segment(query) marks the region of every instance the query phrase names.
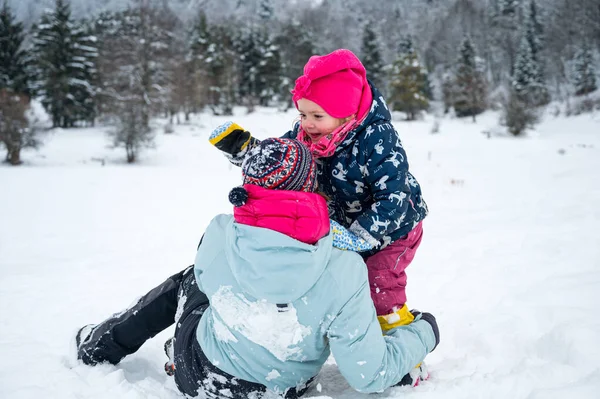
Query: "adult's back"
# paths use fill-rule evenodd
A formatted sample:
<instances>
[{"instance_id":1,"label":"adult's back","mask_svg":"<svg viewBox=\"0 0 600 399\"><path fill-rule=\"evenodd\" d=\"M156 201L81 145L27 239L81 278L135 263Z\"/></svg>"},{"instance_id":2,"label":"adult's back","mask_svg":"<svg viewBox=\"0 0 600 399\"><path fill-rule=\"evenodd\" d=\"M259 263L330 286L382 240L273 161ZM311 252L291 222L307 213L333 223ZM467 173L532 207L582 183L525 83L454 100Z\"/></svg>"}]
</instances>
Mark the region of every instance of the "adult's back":
<instances>
[{"instance_id":1,"label":"adult's back","mask_svg":"<svg viewBox=\"0 0 600 399\"><path fill-rule=\"evenodd\" d=\"M209 298L211 305L202 317L197 333L201 348L214 365L225 372L245 380L265 385L274 392L284 392L291 387L300 387L317 374L332 350L342 374L354 388L366 392L380 391L397 383L435 347L436 340L430 324L422 320L390 332L391 339L383 339L370 295L366 267L358 254L333 248L331 235L325 236L314 245L304 243L273 230L236 223L231 215L220 215L213 220L207 230L195 260L195 275L200 288Z\"/></svg>"}]
</instances>

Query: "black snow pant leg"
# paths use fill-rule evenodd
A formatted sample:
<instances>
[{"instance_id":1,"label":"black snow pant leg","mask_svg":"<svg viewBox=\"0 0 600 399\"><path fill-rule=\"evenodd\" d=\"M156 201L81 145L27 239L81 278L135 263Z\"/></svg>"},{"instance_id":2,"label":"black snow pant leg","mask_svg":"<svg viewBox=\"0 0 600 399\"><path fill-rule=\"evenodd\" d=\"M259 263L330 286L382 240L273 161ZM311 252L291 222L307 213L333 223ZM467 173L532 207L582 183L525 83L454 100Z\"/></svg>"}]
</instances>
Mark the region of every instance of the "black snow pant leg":
<instances>
[{"instance_id":1,"label":"black snow pant leg","mask_svg":"<svg viewBox=\"0 0 600 399\"><path fill-rule=\"evenodd\" d=\"M193 267L191 266L172 276L140 298L133 306L113 315L94 327L91 333L80 345L78 349L78 357L86 364L92 365L104 362L116 364L126 356L138 350L144 342L170 326L174 323L178 304L178 295L182 281L188 276L193 274Z\"/></svg>"}]
</instances>

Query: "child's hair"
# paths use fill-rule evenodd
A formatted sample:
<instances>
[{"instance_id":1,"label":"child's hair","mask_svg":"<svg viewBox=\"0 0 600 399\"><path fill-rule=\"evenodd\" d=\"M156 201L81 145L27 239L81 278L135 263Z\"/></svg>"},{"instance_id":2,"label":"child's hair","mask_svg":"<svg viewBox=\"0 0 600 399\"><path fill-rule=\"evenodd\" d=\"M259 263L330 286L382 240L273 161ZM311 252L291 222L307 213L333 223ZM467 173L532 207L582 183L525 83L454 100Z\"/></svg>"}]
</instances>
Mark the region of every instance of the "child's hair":
<instances>
[{"instance_id":1,"label":"child's hair","mask_svg":"<svg viewBox=\"0 0 600 399\"><path fill-rule=\"evenodd\" d=\"M331 201L331 197L329 196L324 192L320 190L316 190L318 191L314 192L324 198L327 202Z\"/></svg>"}]
</instances>

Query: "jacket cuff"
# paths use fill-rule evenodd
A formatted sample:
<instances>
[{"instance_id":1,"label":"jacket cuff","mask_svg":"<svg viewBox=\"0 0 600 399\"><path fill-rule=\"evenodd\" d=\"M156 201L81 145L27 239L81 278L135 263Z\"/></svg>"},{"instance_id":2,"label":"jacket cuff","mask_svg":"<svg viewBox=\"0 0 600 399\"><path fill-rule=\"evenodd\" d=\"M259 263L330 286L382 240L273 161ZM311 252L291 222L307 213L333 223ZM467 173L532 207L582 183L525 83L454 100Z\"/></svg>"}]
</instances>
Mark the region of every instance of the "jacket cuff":
<instances>
[{"instance_id":1,"label":"jacket cuff","mask_svg":"<svg viewBox=\"0 0 600 399\"><path fill-rule=\"evenodd\" d=\"M368 243L374 248L379 247L380 245L380 241L375 238L364 228L358 223L358 220L355 220L349 228L350 231L367 242Z\"/></svg>"}]
</instances>

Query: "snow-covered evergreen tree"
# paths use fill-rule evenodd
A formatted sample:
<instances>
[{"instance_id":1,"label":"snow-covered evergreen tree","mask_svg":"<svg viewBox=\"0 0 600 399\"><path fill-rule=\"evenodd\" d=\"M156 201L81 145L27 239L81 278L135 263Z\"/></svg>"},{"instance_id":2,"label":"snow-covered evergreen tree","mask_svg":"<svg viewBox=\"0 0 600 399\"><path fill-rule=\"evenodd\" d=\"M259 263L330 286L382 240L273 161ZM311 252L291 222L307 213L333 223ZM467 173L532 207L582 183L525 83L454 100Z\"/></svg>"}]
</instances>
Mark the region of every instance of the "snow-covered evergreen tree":
<instances>
[{"instance_id":1,"label":"snow-covered evergreen tree","mask_svg":"<svg viewBox=\"0 0 600 399\"><path fill-rule=\"evenodd\" d=\"M274 8L271 0L261 0L259 10L259 26L255 31L256 46L258 47L258 52L262 55L257 66L257 94L260 105L267 106L273 101L279 101L278 95L280 94L283 81L281 74L281 58L279 48L275 41L275 37L270 28L274 21Z\"/></svg>"},{"instance_id":2,"label":"snow-covered evergreen tree","mask_svg":"<svg viewBox=\"0 0 600 399\"><path fill-rule=\"evenodd\" d=\"M514 16L517 14L519 6L519 0L499 0L498 2L500 13L501 15L506 16Z\"/></svg>"},{"instance_id":3,"label":"snow-covered evergreen tree","mask_svg":"<svg viewBox=\"0 0 600 399\"><path fill-rule=\"evenodd\" d=\"M95 115L94 106L95 89L92 80L95 69L96 50L93 37L87 34L80 25L72 20L69 2L64 0L56 0L56 5L54 10L43 15L39 24L35 29L34 39L37 79L37 87L42 98L42 104L47 112L51 115L54 127L72 127L79 121L92 121Z\"/></svg>"},{"instance_id":4,"label":"snow-covered evergreen tree","mask_svg":"<svg viewBox=\"0 0 600 399\"><path fill-rule=\"evenodd\" d=\"M249 24L242 28L237 44L237 49L240 59L240 81L239 93L242 101L251 111L256 104L267 105L281 92L281 88L284 82L281 75L281 59L278 47L273 36L268 28L273 22L273 11L270 0L261 0L258 17L258 24L254 24L250 18Z\"/></svg>"},{"instance_id":5,"label":"snow-covered evergreen tree","mask_svg":"<svg viewBox=\"0 0 600 399\"><path fill-rule=\"evenodd\" d=\"M30 78L27 73L26 65L27 61L23 46L25 36L22 23L17 22L6 1L4 1L0 13L0 89L7 88L17 93L30 94L29 80Z\"/></svg>"},{"instance_id":6,"label":"snow-covered evergreen tree","mask_svg":"<svg viewBox=\"0 0 600 399\"><path fill-rule=\"evenodd\" d=\"M456 70L453 96L455 113L459 117L472 116L475 122L476 116L482 112L487 108L487 83L485 79L484 69L481 64L481 60L477 58L475 50L469 37L465 37L462 42L459 51L459 55Z\"/></svg>"},{"instance_id":7,"label":"snow-covered evergreen tree","mask_svg":"<svg viewBox=\"0 0 600 399\"><path fill-rule=\"evenodd\" d=\"M262 56L259 43L256 32L250 27L244 27L235 41L236 52L239 58L239 85L238 90L240 101L250 109L258 103L259 84L258 80L259 66Z\"/></svg>"},{"instance_id":8,"label":"snow-covered evergreen tree","mask_svg":"<svg viewBox=\"0 0 600 399\"><path fill-rule=\"evenodd\" d=\"M536 106L547 104L550 100L550 96L547 90L544 69L544 62L542 57L543 43L543 26L540 21L538 8L535 0L531 0L527 5L524 11L524 35L529 44L532 62L536 65L533 68L535 72L536 92L535 98L531 99Z\"/></svg>"},{"instance_id":9,"label":"snow-covered evergreen tree","mask_svg":"<svg viewBox=\"0 0 600 399\"><path fill-rule=\"evenodd\" d=\"M72 32L72 57L69 65L71 72L70 80L71 92L74 102L74 112L78 121L84 121L93 124L97 114L96 101L98 78L97 61L98 55L97 40L92 31L93 27L86 22L82 22L74 25Z\"/></svg>"},{"instance_id":10,"label":"snow-covered evergreen tree","mask_svg":"<svg viewBox=\"0 0 600 399\"><path fill-rule=\"evenodd\" d=\"M189 84L193 86L195 101L194 99L195 108L199 109L204 105L211 105L210 92L211 85L214 80L210 75L209 70L209 62L213 60L208 53L208 49L212 46L208 23L205 12L201 10L191 25L188 37L188 49L189 53L186 59L192 69L190 76L191 82Z\"/></svg>"},{"instance_id":11,"label":"snow-covered evergreen tree","mask_svg":"<svg viewBox=\"0 0 600 399\"><path fill-rule=\"evenodd\" d=\"M426 89L428 84L427 71L420 63L416 52L413 46L411 36L404 38L401 44L397 59L393 64L390 79L390 93L389 100L394 110L405 112L407 120L414 120L420 111L426 110L429 106Z\"/></svg>"},{"instance_id":12,"label":"snow-covered evergreen tree","mask_svg":"<svg viewBox=\"0 0 600 399\"><path fill-rule=\"evenodd\" d=\"M544 35L544 28L540 20L539 8L535 0L530 0L525 11L525 33L530 44L533 58L538 62L541 62L541 53L543 49Z\"/></svg>"},{"instance_id":13,"label":"snow-covered evergreen tree","mask_svg":"<svg viewBox=\"0 0 600 399\"><path fill-rule=\"evenodd\" d=\"M367 71L367 78L381 91L385 92L384 71L384 64L381 53L380 45L380 41L370 22L368 22L364 27L363 32L360 58Z\"/></svg>"},{"instance_id":14,"label":"snow-covered evergreen tree","mask_svg":"<svg viewBox=\"0 0 600 399\"><path fill-rule=\"evenodd\" d=\"M219 25L211 25L207 23L205 15L201 14L195 24L192 49L195 58L197 59L201 78L200 83L203 100L211 109L215 115L231 115L236 102L239 76L238 72L239 62L234 45L234 37L236 32L232 30L232 25L225 24Z\"/></svg>"},{"instance_id":15,"label":"snow-covered evergreen tree","mask_svg":"<svg viewBox=\"0 0 600 399\"><path fill-rule=\"evenodd\" d=\"M284 100L280 97L281 89L285 82L282 76L280 51L278 46L275 42L273 37L268 32L263 32L262 40L258 43L261 45L261 51L263 58L259 65L258 84L258 90L259 104L263 106L271 105L274 102L279 102Z\"/></svg>"},{"instance_id":16,"label":"snow-covered evergreen tree","mask_svg":"<svg viewBox=\"0 0 600 399\"><path fill-rule=\"evenodd\" d=\"M512 76L519 42L518 35L520 23L519 18L519 0L490 0L488 13L489 17L489 43L490 47L489 56L491 64L492 80L495 84L499 84L505 80L507 76Z\"/></svg>"},{"instance_id":17,"label":"snow-covered evergreen tree","mask_svg":"<svg viewBox=\"0 0 600 399\"><path fill-rule=\"evenodd\" d=\"M517 56L512 83L513 88L515 92L520 98L522 102L531 106L539 106L548 102L548 91L544 84L540 82L540 67L538 62L534 59L530 42L525 34L523 35Z\"/></svg>"},{"instance_id":18,"label":"snow-covered evergreen tree","mask_svg":"<svg viewBox=\"0 0 600 399\"><path fill-rule=\"evenodd\" d=\"M271 0L260 0L258 7L259 7L258 13L258 17L260 21L269 21L273 20L274 16L274 10L273 1Z\"/></svg>"},{"instance_id":19,"label":"snow-covered evergreen tree","mask_svg":"<svg viewBox=\"0 0 600 399\"><path fill-rule=\"evenodd\" d=\"M573 62L573 66L572 81L575 88L575 95L585 95L597 90L596 72L592 53L588 45L584 44L576 53Z\"/></svg>"}]
</instances>

